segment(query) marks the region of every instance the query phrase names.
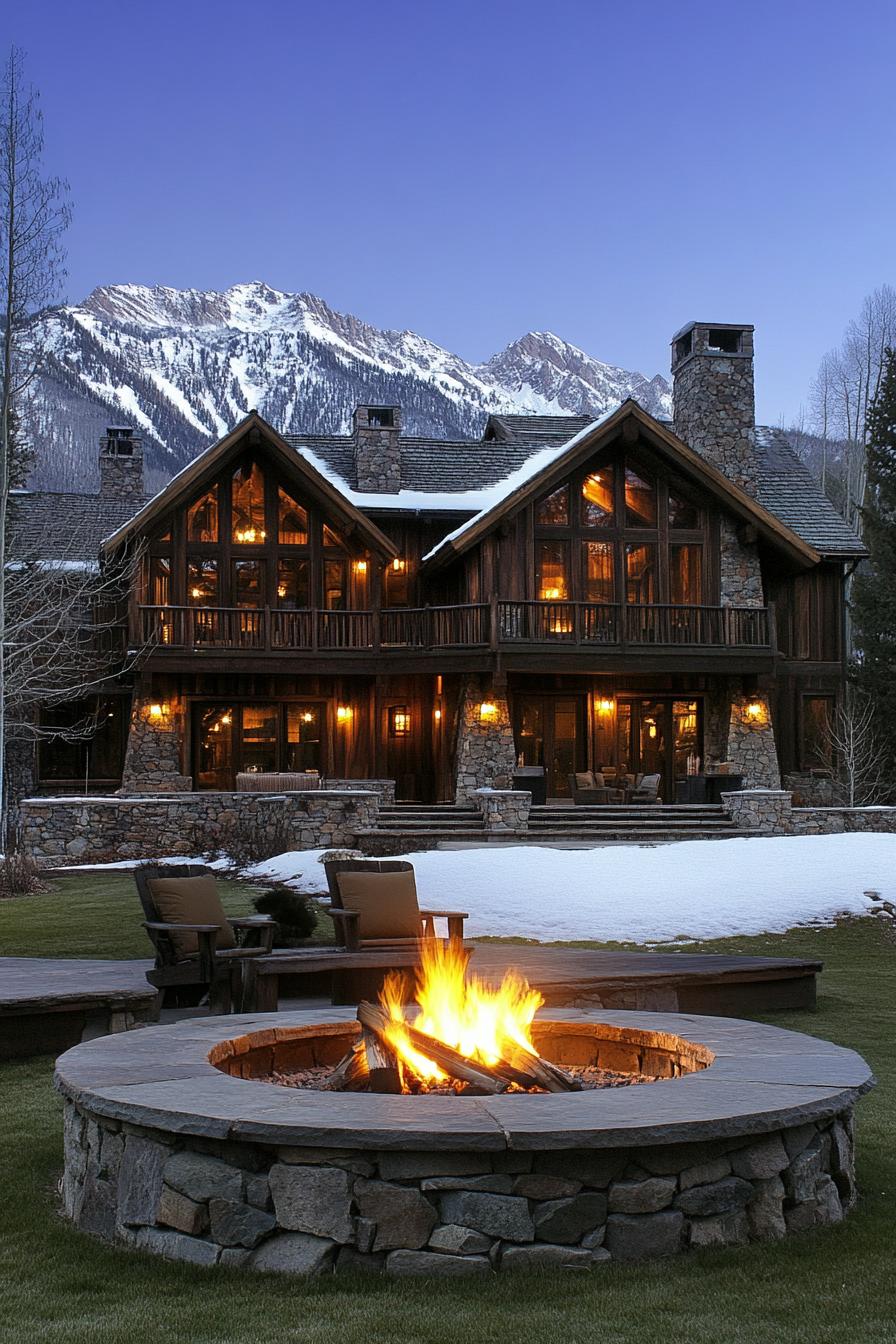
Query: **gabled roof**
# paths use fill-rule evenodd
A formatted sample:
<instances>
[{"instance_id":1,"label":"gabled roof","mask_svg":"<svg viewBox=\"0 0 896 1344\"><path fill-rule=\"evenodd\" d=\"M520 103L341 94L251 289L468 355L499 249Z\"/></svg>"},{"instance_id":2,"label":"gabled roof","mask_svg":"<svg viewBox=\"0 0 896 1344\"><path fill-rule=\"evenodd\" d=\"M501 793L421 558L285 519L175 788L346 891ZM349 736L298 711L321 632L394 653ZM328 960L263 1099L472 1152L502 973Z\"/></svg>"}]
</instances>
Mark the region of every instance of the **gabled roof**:
<instances>
[{"instance_id":1,"label":"gabled roof","mask_svg":"<svg viewBox=\"0 0 896 1344\"><path fill-rule=\"evenodd\" d=\"M147 501L138 499L97 494L16 490L10 496L9 526L10 530L9 555L19 561L88 561L96 563L103 540L112 530L122 528Z\"/></svg>"},{"instance_id":2,"label":"gabled roof","mask_svg":"<svg viewBox=\"0 0 896 1344\"><path fill-rule=\"evenodd\" d=\"M821 557L815 548L690 448L666 426L629 398L613 412L583 428L552 454L549 461L529 474L523 469L507 482L508 488L502 497L450 534L425 557L424 566L432 571L473 546L499 522L543 492L621 431L625 422L633 422L655 450L678 470L694 479L736 516L755 527L759 535L801 567L818 563Z\"/></svg>"},{"instance_id":3,"label":"gabled roof","mask_svg":"<svg viewBox=\"0 0 896 1344\"><path fill-rule=\"evenodd\" d=\"M145 530L155 519L193 494L219 463L246 441L252 446L260 442L284 469L286 477L296 479L322 503L332 520L349 532L355 532L364 538L368 545L385 557L394 558L398 553L396 546L333 482L293 448L257 411L253 410L226 435L204 451L179 473L132 517L103 541L102 549L106 554L115 550L136 533Z\"/></svg>"}]
</instances>

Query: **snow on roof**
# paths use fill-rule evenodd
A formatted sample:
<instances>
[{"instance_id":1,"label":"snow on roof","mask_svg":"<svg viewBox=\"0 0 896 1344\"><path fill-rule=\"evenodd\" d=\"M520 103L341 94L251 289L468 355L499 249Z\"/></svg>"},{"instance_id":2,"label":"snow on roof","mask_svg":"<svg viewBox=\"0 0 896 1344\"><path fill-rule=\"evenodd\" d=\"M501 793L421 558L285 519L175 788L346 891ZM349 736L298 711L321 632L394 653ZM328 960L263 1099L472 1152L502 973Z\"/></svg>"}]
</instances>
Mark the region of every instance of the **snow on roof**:
<instances>
[{"instance_id":1,"label":"snow on roof","mask_svg":"<svg viewBox=\"0 0 896 1344\"><path fill-rule=\"evenodd\" d=\"M514 493L545 469L574 448L601 424L617 411L619 407L615 407L589 423L572 437L558 446L549 447L536 452L517 470L497 484L477 493L484 498L477 513L452 531L423 557L424 561L429 560L473 526L477 524L490 512L502 504Z\"/></svg>"}]
</instances>

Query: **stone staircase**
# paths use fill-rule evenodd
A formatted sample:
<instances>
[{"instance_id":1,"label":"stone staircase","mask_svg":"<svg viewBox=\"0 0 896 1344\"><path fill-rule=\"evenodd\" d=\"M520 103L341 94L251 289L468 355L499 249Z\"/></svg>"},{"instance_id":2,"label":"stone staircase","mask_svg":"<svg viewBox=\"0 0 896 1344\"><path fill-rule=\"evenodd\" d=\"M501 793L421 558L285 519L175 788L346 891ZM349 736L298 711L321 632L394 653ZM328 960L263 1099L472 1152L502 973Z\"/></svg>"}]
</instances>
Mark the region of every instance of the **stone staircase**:
<instances>
[{"instance_id":1,"label":"stone staircase","mask_svg":"<svg viewBox=\"0 0 896 1344\"><path fill-rule=\"evenodd\" d=\"M435 848L443 842L549 844L561 841L601 843L643 843L731 837L755 833L737 828L720 805L578 806L555 803L531 808L528 831L512 832L485 831L478 808L439 804L400 803L380 809L376 827L357 831L357 844L366 854L383 856L420 848Z\"/></svg>"}]
</instances>

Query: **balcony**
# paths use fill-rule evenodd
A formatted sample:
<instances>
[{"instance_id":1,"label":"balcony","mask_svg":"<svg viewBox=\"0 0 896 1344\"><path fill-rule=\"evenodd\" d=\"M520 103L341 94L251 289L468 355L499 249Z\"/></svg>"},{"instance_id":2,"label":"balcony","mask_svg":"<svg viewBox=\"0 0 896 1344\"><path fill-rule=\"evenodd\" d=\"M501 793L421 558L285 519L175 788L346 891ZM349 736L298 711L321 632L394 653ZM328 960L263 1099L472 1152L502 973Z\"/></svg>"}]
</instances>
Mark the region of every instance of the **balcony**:
<instances>
[{"instance_id":1,"label":"balcony","mask_svg":"<svg viewBox=\"0 0 896 1344\"><path fill-rule=\"evenodd\" d=\"M300 609L140 606L138 642L152 653L233 653L384 656L437 651L522 653L554 648L561 652L618 655L635 651L671 655L692 651L773 655L774 622L769 608L668 605L632 605L498 600L489 603L388 609L379 611Z\"/></svg>"}]
</instances>

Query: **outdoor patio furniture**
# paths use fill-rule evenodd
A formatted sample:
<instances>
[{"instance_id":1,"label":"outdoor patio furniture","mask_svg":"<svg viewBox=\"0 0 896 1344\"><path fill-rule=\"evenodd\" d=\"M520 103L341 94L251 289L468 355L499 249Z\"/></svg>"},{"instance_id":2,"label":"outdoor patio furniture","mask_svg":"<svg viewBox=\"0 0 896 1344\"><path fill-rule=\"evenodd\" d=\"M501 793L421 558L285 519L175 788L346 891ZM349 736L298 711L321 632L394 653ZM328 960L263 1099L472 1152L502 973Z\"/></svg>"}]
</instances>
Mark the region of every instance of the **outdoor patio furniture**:
<instances>
[{"instance_id":1,"label":"outdoor patio furniture","mask_svg":"<svg viewBox=\"0 0 896 1344\"><path fill-rule=\"evenodd\" d=\"M156 966L146 973L150 983L159 989L188 990L208 995L213 1012L230 1012L235 999L242 1008L243 963L248 959L270 953L276 925L268 916L238 918L225 915L211 870L200 864L168 864L137 867L134 876L145 918L144 925L155 948Z\"/></svg>"},{"instance_id":2,"label":"outdoor patio furniture","mask_svg":"<svg viewBox=\"0 0 896 1344\"><path fill-rule=\"evenodd\" d=\"M573 773L568 776L570 793L575 806L584 806L603 805L624 802L625 796L623 789L610 787L606 782L603 773L589 771Z\"/></svg>"},{"instance_id":3,"label":"outdoor patio furniture","mask_svg":"<svg viewBox=\"0 0 896 1344\"><path fill-rule=\"evenodd\" d=\"M659 802L659 791L661 780L661 774L655 774L645 775L641 778L640 782L630 794L628 801L635 804L654 804Z\"/></svg>"},{"instance_id":4,"label":"outdoor patio furniture","mask_svg":"<svg viewBox=\"0 0 896 1344\"><path fill-rule=\"evenodd\" d=\"M435 918L447 919L449 941L462 943L465 913L454 910L421 910L418 904L413 865L403 860L334 860L324 865L331 899L330 914L334 920L337 942L350 951L397 949L413 947L422 938L436 937Z\"/></svg>"},{"instance_id":5,"label":"outdoor patio furniture","mask_svg":"<svg viewBox=\"0 0 896 1344\"><path fill-rule=\"evenodd\" d=\"M365 999L376 1000L384 978L390 971L415 969L420 960L420 943L416 940L408 946L388 949L352 951L345 947L312 947L278 952L253 958L245 962L244 1012L277 1012L286 977L286 995L301 995L301 985L295 982L300 977L329 975L330 993L333 1004L353 1004Z\"/></svg>"}]
</instances>

